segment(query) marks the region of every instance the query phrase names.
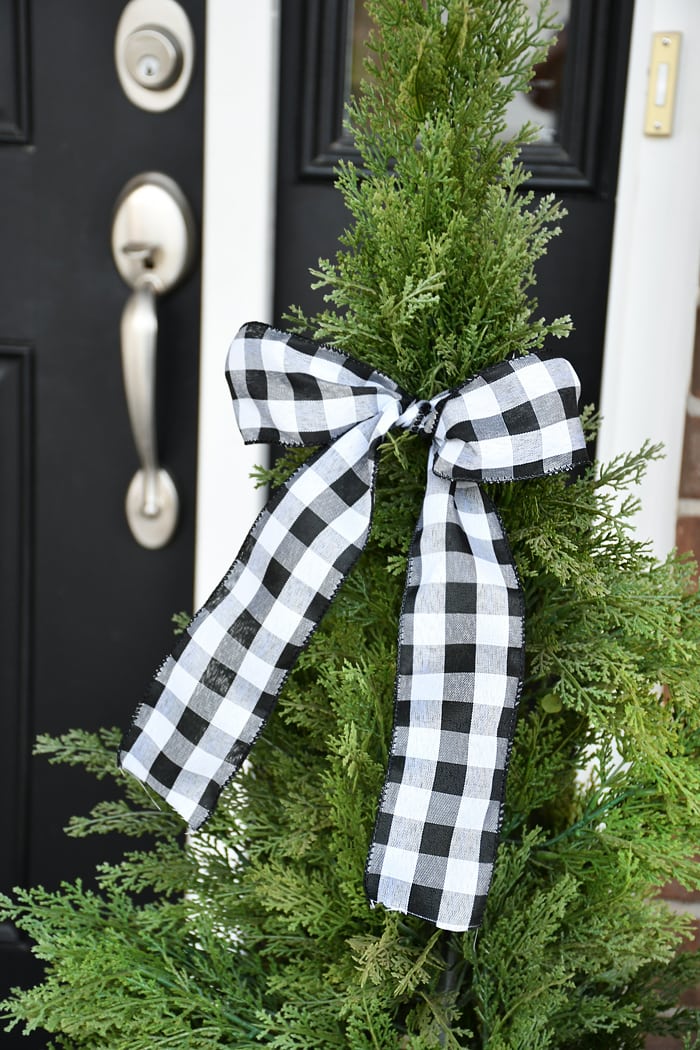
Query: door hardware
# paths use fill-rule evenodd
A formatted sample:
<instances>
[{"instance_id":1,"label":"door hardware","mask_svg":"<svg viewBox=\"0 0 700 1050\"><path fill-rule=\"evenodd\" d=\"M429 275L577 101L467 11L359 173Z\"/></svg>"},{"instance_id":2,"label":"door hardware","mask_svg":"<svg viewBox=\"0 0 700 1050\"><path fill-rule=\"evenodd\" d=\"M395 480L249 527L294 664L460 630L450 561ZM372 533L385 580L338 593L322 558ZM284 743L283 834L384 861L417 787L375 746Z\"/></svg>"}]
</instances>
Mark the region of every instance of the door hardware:
<instances>
[{"instance_id":1,"label":"door hardware","mask_svg":"<svg viewBox=\"0 0 700 1050\"><path fill-rule=\"evenodd\" d=\"M194 36L188 17L176 0L130 0L122 12L115 37L115 62L121 86L131 102L143 109L151 111L164 111L176 105L183 96L190 82L194 60Z\"/></svg>"},{"instance_id":2,"label":"door hardware","mask_svg":"<svg viewBox=\"0 0 700 1050\"><path fill-rule=\"evenodd\" d=\"M189 204L176 183L162 173L150 172L135 177L125 185L117 200L112 227L112 252L119 274L133 290L123 310L120 328L122 367L126 399L134 442L141 465L129 485L125 505L127 521L134 537L141 546L152 549L166 546L175 531L179 509L177 489L170 475L159 463L156 427L156 365L158 334L156 298L173 288L186 274L192 263L195 240L195 223Z\"/></svg>"},{"instance_id":3,"label":"door hardware","mask_svg":"<svg viewBox=\"0 0 700 1050\"><path fill-rule=\"evenodd\" d=\"M162 91L171 86L177 79L182 68L183 56L178 40L159 27L146 26L131 33L126 39L124 57L126 69L136 83L150 90Z\"/></svg>"}]
</instances>

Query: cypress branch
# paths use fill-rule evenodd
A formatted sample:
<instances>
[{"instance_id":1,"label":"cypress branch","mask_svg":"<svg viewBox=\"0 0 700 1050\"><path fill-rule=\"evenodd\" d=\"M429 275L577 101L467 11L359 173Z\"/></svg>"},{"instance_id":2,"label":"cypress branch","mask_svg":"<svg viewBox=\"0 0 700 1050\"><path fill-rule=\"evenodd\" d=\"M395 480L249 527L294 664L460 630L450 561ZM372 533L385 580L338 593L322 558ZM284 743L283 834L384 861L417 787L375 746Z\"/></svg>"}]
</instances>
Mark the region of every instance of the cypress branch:
<instances>
[{"instance_id":1,"label":"cypress branch","mask_svg":"<svg viewBox=\"0 0 700 1050\"><path fill-rule=\"evenodd\" d=\"M631 533L635 484L659 450L651 445L569 482L558 476L492 488L523 582L527 611L527 670L509 777L502 842L485 920L479 931L457 936L365 903L361 880L390 740L397 626L406 554L422 497L426 454L420 439L403 433L382 446L372 538L292 676L245 772L229 785L222 804L204 829L183 842L178 818L157 809L139 786L120 776L126 802L104 805L72 823L73 831L153 832L155 846L128 851L120 863L99 867L99 893L75 884L51 894L39 888L17 892L1 913L27 930L48 967L43 985L14 995L2 1008L8 1023L47 1028L59 1046L80 1050L235 1047L516 1050L591 1050L642 1047L646 1032L690 1037L699 1030L694 1010L676 1008L682 991L700 979L699 953L677 951L689 934L688 921L653 898L657 887L672 875L690 889L700 884L694 856L700 836L700 610L692 562L672 556L660 563ZM364 169L342 164L337 178L352 220L334 260L321 260L312 276L326 303L314 318L292 309L290 325L348 349L422 398L453 386L502 357L538 349L571 330L570 318L541 319L533 293L536 265L564 218L558 202L529 193L517 153L534 132L527 126L515 140L503 139L505 107L546 52L554 25L543 4L533 24L520 0L367 0L375 22L365 87L348 111ZM54 742L41 738L38 751L105 777L114 770L115 735L73 732ZM258 480L279 483L308 453L296 450Z\"/></svg>"}]
</instances>

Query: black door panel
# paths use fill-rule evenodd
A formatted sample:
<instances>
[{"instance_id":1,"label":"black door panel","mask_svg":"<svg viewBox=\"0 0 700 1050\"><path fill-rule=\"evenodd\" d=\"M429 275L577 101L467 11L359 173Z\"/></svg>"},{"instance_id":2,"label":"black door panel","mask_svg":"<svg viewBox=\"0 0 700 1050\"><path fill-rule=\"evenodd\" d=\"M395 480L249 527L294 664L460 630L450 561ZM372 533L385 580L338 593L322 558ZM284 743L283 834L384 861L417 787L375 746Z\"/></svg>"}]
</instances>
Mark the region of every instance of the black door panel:
<instances>
[{"instance_id":1,"label":"black door panel","mask_svg":"<svg viewBox=\"0 0 700 1050\"><path fill-rule=\"evenodd\" d=\"M3 599L0 638L0 782L3 798L0 890L18 884L48 885L86 873L110 852L105 840L67 840L61 830L69 818L103 795L84 773L28 758L35 733L126 724L158 661L171 647L170 616L192 603L200 267L159 303L159 439L161 458L177 482L181 501L180 523L171 544L159 551L146 551L133 540L124 515L124 496L137 465L122 386L119 337L120 316L129 292L116 271L109 246L113 203L127 180L142 171L160 170L178 181L201 223L204 3L182 0L194 29L197 51L194 77L181 104L166 113L140 111L123 95L114 66L114 36L123 5L119 0L72 0L59 4L16 0L0 5L0 369L0 587ZM25 973L26 953L11 929L0 930L0 993Z\"/></svg>"}]
</instances>

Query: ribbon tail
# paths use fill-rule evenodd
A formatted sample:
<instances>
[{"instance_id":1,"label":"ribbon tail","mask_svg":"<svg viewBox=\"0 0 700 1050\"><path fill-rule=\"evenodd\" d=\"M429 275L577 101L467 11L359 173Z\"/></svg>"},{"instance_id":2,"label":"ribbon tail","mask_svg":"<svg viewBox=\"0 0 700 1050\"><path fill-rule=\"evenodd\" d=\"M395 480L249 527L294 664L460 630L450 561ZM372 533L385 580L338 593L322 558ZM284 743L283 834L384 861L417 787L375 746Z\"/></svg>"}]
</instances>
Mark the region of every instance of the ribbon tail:
<instances>
[{"instance_id":1,"label":"ribbon tail","mask_svg":"<svg viewBox=\"0 0 700 1050\"><path fill-rule=\"evenodd\" d=\"M374 476L375 420L368 420L354 427L308 461L272 498L254 525L229 573L193 620L175 652L164 662L122 743L120 766L160 794L194 829L208 818L226 781L238 770L269 717L286 677L320 621L367 540L371 519Z\"/></svg>"},{"instance_id":2,"label":"ribbon tail","mask_svg":"<svg viewBox=\"0 0 700 1050\"><path fill-rule=\"evenodd\" d=\"M400 628L394 730L387 776L366 868L365 886L369 899L388 908L424 918L446 930L463 931L481 924L494 866L502 817L506 770L513 736L524 667L523 598L512 557L495 507L475 482L459 483L434 476L431 452L425 501L411 550Z\"/></svg>"}]
</instances>

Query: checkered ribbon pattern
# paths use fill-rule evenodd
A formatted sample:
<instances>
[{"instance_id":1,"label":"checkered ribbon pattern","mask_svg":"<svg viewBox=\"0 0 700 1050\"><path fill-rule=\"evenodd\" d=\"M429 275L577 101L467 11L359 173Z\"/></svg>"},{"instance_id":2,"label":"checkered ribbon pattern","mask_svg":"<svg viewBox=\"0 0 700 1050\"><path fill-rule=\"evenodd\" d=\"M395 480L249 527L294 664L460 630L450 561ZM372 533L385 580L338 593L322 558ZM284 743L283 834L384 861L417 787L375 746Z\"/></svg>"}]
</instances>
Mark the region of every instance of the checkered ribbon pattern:
<instances>
[{"instance_id":1,"label":"checkered ribbon pattern","mask_svg":"<svg viewBox=\"0 0 700 1050\"><path fill-rule=\"evenodd\" d=\"M246 443L267 442L321 447L272 497L251 530L235 562L160 669L123 742L119 764L159 794L195 829L211 814L223 786L242 763L270 715L286 677L366 544L371 522L376 452L387 432L400 427L424 435L430 442L425 499L410 551L399 633L393 737L387 774L365 872L365 887L370 903L424 918L444 929L461 931L480 925L496 856L508 762L524 668L524 607L518 577L500 519L481 483L533 478L569 469L588 460L578 412L579 381L567 360L530 355L503 361L482 371L459 388L426 401L413 398L384 375L339 350L253 322L241 328L229 352L227 372L238 423Z\"/></svg>"}]
</instances>

